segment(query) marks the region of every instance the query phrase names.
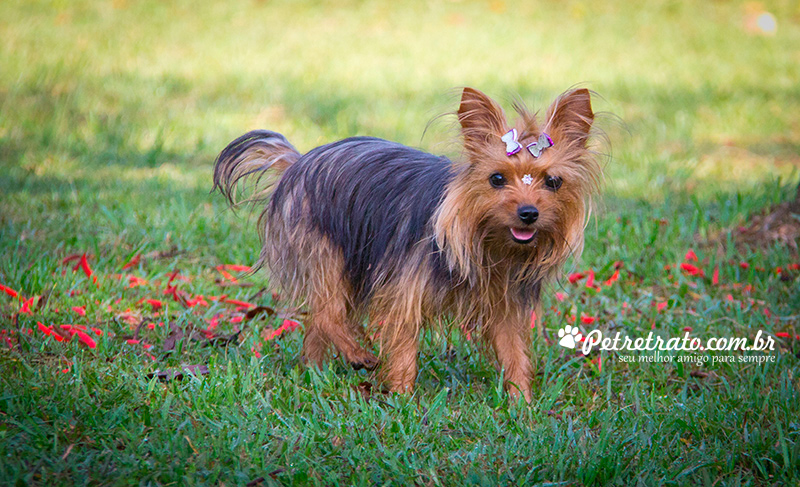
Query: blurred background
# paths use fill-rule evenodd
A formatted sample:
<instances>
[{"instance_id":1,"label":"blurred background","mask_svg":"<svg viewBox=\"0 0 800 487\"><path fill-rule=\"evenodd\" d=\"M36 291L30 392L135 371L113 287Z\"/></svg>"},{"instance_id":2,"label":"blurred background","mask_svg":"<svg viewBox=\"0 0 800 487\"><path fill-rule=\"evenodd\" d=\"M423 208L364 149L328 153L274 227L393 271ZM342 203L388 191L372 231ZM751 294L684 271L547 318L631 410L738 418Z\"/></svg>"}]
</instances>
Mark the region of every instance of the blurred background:
<instances>
[{"instance_id":1,"label":"blurred background","mask_svg":"<svg viewBox=\"0 0 800 487\"><path fill-rule=\"evenodd\" d=\"M4 1L0 7L0 179L2 237L50 244L81 245L86 237L93 247L174 238L184 228L200 247L223 206L218 196L209 196L213 158L230 140L251 129L264 128L281 132L303 152L324 143L352 135L375 135L452 156L459 155L453 117L435 118L457 108L458 88L471 85L500 100L507 110L517 97L532 108L544 110L560 92L579 85L599 93L594 102L606 140L599 147L607 157L604 209L611 213L634 203L655 214L671 202L705 202L720 194L758 195L763 204L786 199L800 161L800 1L763 2L654 0L646 2L608 1L521 2L452 0L391 2L369 1L254 1L234 2L57 0L53 1Z\"/></svg>"}]
</instances>

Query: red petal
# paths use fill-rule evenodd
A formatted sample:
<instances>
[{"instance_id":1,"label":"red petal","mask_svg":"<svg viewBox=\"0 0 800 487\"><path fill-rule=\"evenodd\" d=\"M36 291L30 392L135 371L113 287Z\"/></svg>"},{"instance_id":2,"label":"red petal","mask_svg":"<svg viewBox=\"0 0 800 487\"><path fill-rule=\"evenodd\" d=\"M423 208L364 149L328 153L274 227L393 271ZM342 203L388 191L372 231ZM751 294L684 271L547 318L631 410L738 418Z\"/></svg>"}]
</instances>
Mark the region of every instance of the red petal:
<instances>
[{"instance_id":1,"label":"red petal","mask_svg":"<svg viewBox=\"0 0 800 487\"><path fill-rule=\"evenodd\" d=\"M255 307L255 305L247 302L234 299L225 299L224 302L226 303L244 307Z\"/></svg>"},{"instance_id":2,"label":"red petal","mask_svg":"<svg viewBox=\"0 0 800 487\"><path fill-rule=\"evenodd\" d=\"M66 264L74 260L77 260L81 258L81 254L72 254L62 259L62 265Z\"/></svg>"},{"instance_id":3,"label":"red petal","mask_svg":"<svg viewBox=\"0 0 800 487\"><path fill-rule=\"evenodd\" d=\"M285 330L290 332L295 330L299 327L299 323L295 321L287 319L285 319L281 327Z\"/></svg>"},{"instance_id":4,"label":"red petal","mask_svg":"<svg viewBox=\"0 0 800 487\"><path fill-rule=\"evenodd\" d=\"M90 348L96 348L96 343L94 339L84 332L79 330L74 330L73 333L77 336L79 341Z\"/></svg>"},{"instance_id":5,"label":"red petal","mask_svg":"<svg viewBox=\"0 0 800 487\"><path fill-rule=\"evenodd\" d=\"M700 276L704 275L703 271L699 268L691 264L685 263L681 263L680 267L684 271L691 276Z\"/></svg>"},{"instance_id":6,"label":"red petal","mask_svg":"<svg viewBox=\"0 0 800 487\"><path fill-rule=\"evenodd\" d=\"M614 273L609 279L605 281L605 286L610 286L614 283L612 282L618 281L620 273L618 268Z\"/></svg>"},{"instance_id":7,"label":"red petal","mask_svg":"<svg viewBox=\"0 0 800 487\"><path fill-rule=\"evenodd\" d=\"M30 307L33 305L34 298L32 297L27 300L23 301L23 303L19 311L20 314L33 314L33 312Z\"/></svg>"},{"instance_id":8,"label":"red petal","mask_svg":"<svg viewBox=\"0 0 800 487\"><path fill-rule=\"evenodd\" d=\"M37 326L39 330L47 336L49 336L53 334L53 329L44 325L40 322L37 322Z\"/></svg>"},{"instance_id":9,"label":"red petal","mask_svg":"<svg viewBox=\"0 0 800 487\"><path fill-rule=\"evenodd\" d=\"M136 254L135 256L130 259L128 263L125 264L122 268L122 270L125 270L135 266L139 264L141 259L141 254Z\"/></svg>"},{"instance_id":10,"label":"red petal","mask_svg":"<svg viewBox=\"0 0 800 487\"><path fill-rule=\"evenodd\" d=\"M80 258L80 260L77 266L79 266L87 277L92 277L93 273L88 263L87 257L86 254L82 254Z\"/></svg>"},{"instance_id":11,"label":"red petal","mask_svg":"<svg viewBox=\"0 0 800 487\"><path fill-rule=\"evenodd\" d=\"M584 278L586 276L582 273L573 273L568 276L568 279L571 284L573 284L578 281Z\"/></svg>"},{"instance_id":12,"label":"red petal","mask_svg":"<svg viewBox=\"0 0 800 487\"><path fill-rule=\"evenodd\" d=\"M789 338L790 336L791 335L787 332L778 332L774 333L775 336L781 338Z\"/></svg>"},{"instance_id":13,"label":"red petal","mask_svg":"<svg viewBox=\"0 0 800 487\"><path fill-rule=\"evenodd\" d=\"M714 285L718 285L719 283L719 266L715 266L712 277L712 284Z\"/></svg>"},{"instance_id":14,"label":"red petal","mask_svg":"<svg viewBox=\"0 0 800 487\"><path fill-rule=\"evenodd\" d=\"M582 323L587 324L591 324L595 322L597 318L596 317L588 316L582 316L581 319Z\"/></svg>"},{"instance_id":15,"label":"red petal","mask_svg":"<svg viewBox=\"0 0 800 487\"><path fill-rule=\"evenodd\" d=\"M226 264L228 265L222 265L221 268L231 270L237 272L247 272L251 271L251 267L250 266L240 265Z\"/></svg>"},{"instance_id":16,"label":"red petal","mask_svg":"<svg viewBox=\"0 0 800 487\"><path fill-rule=\"evenodd\" d=\"M658 312L662 311L667 308L668 304L668 302L661 302L659 303L655 303L655 305L657 309Z\"/></svg>"},{"instance_id":17,"label":"red petal","mask_svg":"<svg viewBox=\"0 0 800 487\"><path fill-rule=\"evenodd\" d=\"M127 275L129 283L128 287L131 288L139 286L147 285L148 281L146 280L133 275Z\"/></svg>"},{"instance_id":18,"label":"red petal","mask_svg":"<svg viewBox=\"0 0 800 487\"><path fill-rule=\"evenodd\" d=\"M557 292L555 294L556 299L561 302L562 302L566 299L567 295L565 293Z\"/></svg>"},{"instance_id":19,"label":"red petal","mask_svg":"<svg viewBox=\"0 0 800 487\"><path fill-rule=\"evenodd\" d=\"M692 249L691 249L686 252L684 260L688 261L698 261L698 257Z\"/></svg>"},{"instance_id":20,"label":"red petal","mask_svg":"<svg viewBox=\"0 0 800 487\"><path fill-rule=\"evenodd\" d=\"M0 291L4 292L13 298L19 297L19 293L13 289L4 285L0 284Z\"/></svg>"},{"instance_id":21,"label":"red petal","mask_svg":"<svg viewBox=\"0 0 800 487\"><path fill-rule=\"evenodd\" d=\"M86 313L85 306L77 307L78 306L74 306L70 308L76 313L81 316L86 316Z\"/></svg>"},{"instance_id":22,"label":"red petal","mask_svg":"<svg viewBox=\"0 0 800 487\"><path fill-rule=\"evenodd\" d=\"M742 261L744 262L740 262L739 265L742 269L748 269L750 267L749 263Z\"/></svg>"},{"instance_id":23,"label":"red petal","mask_svg":"<svg viewBox=\"0 0 800 487\"><path fill-rule=\"evenodd\" d=\"M532 311L531 314L530 326L533 330L536 326L536 324L537 316L535 311Z\"/></svg>"},{"instance_id":24,"label":"red petal","mask_svg":"<svg viewBox=\"0 0 800 487\"><path fill-rule=\"evenodd\" d=\"M587 271L587 278L586 287L589 288L594 288L594 280L595 274L594 276L594 271L590 269L590 270Z\"/></svg>"},{"instance_id":25,"label":"red petal","mask_svg":"<svg viewBox=\"0 0 800 487\"><path fill-rule=\"evenodd\" d=\"M146 299L146 302L152 306L153 311L157 311L163 307L163 303L159 300L153 299Z\"/></svg>"},{"instance_id":26,"label":"red petal","mask_svg":"<svg viewBox=\"0 0 800 487\"><path fill-rule=\"evenodd\" d=\"M225 266L221 265L217 266L216 265L216 269L223 275L223 277L232 282L236 282L237 280L235 277L225 270Z\"/></svg>"}]
</instances>

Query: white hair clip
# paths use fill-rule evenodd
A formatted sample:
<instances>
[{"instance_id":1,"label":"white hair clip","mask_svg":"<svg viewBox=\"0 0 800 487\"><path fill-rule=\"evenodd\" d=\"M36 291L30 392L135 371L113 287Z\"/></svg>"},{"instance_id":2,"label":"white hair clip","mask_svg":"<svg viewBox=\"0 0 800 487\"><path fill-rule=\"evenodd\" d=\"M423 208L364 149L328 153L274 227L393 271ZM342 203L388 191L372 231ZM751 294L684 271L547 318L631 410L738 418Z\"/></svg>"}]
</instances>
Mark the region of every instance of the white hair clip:
<instances>
[{"instance_id":1,"label":"white hair clip","mask_svg":"<svg viewBox=\"0 0 800 487\"><path fill-rule=\"evenodd\" d=\"M518 141L518 134L516 129L512 129L500 138L501 140L506 143L506 151L507 157L517 153L522 149L522 145Z\"/></svg>"},{"instance_id":2,"label":"white hair clip","mask_svg":"<svg viewBox=\"0 0 800 487\"><path fill-rule=\"evenodd\" d=\"M531 175L529 174L525 174L521 179L522 182L527 185L531 185L533 181L533 179Z\"/></svg>"}]
</instances>

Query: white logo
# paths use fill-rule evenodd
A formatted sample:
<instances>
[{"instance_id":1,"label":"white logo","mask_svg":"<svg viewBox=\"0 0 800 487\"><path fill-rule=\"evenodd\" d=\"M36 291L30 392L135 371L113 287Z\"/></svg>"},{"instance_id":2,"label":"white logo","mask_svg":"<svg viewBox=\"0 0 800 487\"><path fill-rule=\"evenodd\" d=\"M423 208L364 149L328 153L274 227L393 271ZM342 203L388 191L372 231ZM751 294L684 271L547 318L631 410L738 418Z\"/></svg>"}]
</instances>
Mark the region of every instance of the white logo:
<instances>
[{"instance_id":1,"label":"white logo","mask_svg":"<svg viewBox=\"0 0 800 487\"><path fill-rule=\"evenodd\" d=\"M577 327L572 327L570 324L565 327L558 330L558 337L560 338L559 345L566 348L575 349L575 348L582 337Z\"/></svg>"}]
</instances>

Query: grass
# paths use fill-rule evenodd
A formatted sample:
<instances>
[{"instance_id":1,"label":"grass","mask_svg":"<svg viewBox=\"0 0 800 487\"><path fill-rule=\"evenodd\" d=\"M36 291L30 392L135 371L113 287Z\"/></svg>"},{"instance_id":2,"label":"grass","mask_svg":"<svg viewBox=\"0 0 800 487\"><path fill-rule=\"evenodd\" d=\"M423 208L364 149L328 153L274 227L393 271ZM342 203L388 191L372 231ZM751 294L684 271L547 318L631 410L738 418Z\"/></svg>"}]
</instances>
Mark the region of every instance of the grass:
<instances>
[{"instance_id":1,"label":"grass","mask_svg":"<svg viewBox=\"0 0 800 487\"><path fill-rule=\"evenodd\" d=\"M0 14L0 283L34 299L32 314L20 313L21 300L0 294L0 483L12 485L130 484L279 485L797 485L800 471L800 371L795 340L778 337L769 363L624 363L617 352L583 356L534 338L534 400L530 406L509 404L494 366L464 335L428 332L422 340L418 386L413 396L382 396L373 377L335 362L317 373L299 365L300 330L267 339L282 320L274 316L236 323L243 313L214 295L281 309L263 275L238 279L253 287L227 286L216 265L253 263L259 248L252 221L228 211L219 195L208 195L213 158L231 139L255 127L280 131L301 150L358 133L378 136L457 156L450 118L434 123L422 138L428 121L455 108L454 86L476 86L509 105L515 95L537 108L577 82L602 94L595 102L607 140L606 186L588 229L586 251L566 272L594 270L598 283L612 276L615 262L623 262L620 280L597 291L563 279L545 295L543 323L551 340L570 317L598 319L581 329L681 337L688 326L698 338L797 334L800 297L795 257L784 247L740 248L730 244L736 229L767 206L792 198L800 151L800 63L797 58L800 12L790 1L768 6L779 22L776 36L757 35L745 26L755 5L741 2L656 1L637 6L626 2L404 2L402 7L378 2L252 2L238 5L114 0L110 2L4 2ZM94 349L44 336L36 325L82 324L103 330ZM220 336L242 331L229 345L185 338L164 350L170 331L207 327L216 316ZM209 306L184 307L162 292L175 269L186 279L172 281L187 296L205 295ZM152 374L189 365L207 365L209 373L163 381ZM691 276L678 268L692 248L706 276ZM85 253L98 284L71 263L62 259ZM128 274L147 281L131 288ZM144 256L138 264L122 269L136 255ZM158 311L145 298L164 302Z\"/></svg>"}]
</instances>

